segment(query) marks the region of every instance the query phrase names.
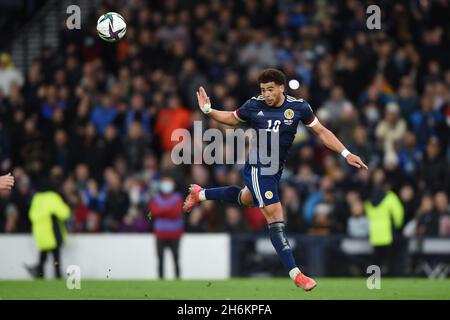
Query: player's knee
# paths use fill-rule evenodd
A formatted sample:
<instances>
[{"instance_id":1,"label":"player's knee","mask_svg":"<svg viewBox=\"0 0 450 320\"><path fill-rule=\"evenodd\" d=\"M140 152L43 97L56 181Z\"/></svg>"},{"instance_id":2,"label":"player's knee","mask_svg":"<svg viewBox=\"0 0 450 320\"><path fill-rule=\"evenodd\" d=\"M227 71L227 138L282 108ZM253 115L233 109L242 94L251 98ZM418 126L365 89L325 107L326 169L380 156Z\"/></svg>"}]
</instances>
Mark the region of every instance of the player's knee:
<instances>
[{"instance_id":1,"label":"player's knee","mask_svg":"<svg viewBox=\"0 0 450 320\"><path fill-rule=\"evenodd\" d=\"M240 193L240 203L244 206L249 207L253 206L253 200L252 196L250 192L247 188L244 188Z\"/></svg>"}]
</instances>

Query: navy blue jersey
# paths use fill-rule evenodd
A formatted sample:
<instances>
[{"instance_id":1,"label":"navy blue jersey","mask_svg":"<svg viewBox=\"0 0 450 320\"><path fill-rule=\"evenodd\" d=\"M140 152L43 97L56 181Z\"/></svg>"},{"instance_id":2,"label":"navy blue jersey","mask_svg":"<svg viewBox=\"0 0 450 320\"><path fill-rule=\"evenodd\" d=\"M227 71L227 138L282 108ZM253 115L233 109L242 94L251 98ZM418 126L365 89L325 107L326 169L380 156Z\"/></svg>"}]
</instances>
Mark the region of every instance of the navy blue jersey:
<instances>
[{"instance_id":1,"label":"navy blue jersey","mask_svg":"<svg viewBox=\"0 0 450 320\"><path fill-rule=\"evenodd\" d=\"M234 111L234 115L239 121L244 122L251 128L257 131L261 130L267 133L267 142L263 145L268 149L266 154L270 155L271 145L271 135L275 135L278 140L278 147L272 151L278 153L281 169L286 159L289 150L296 134L299 121L308 127L313 126L318 122L309 104L305 100L296 98L286 95L283 105L279 107L271 107L266 104L262 96L254 97L248 100L238 109Z\"/></svg>"}]
</instances>

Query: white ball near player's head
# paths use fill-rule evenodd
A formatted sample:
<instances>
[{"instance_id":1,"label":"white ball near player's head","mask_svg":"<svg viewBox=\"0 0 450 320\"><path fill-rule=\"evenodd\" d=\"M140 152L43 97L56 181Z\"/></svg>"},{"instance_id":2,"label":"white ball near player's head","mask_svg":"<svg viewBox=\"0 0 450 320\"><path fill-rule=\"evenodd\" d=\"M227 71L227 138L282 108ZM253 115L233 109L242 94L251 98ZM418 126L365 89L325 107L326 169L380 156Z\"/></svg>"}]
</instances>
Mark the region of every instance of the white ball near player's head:
<instances>
[{"instance_id":1,"label":"white ball near player's head","mask_svg":"<svg viewBox=\"0 0 450 320\"><path fill-rule=\"evenodd\" d=\"M289 81L289 87L293 90L297 90L300 86L300 84L298 80L294 79L293 79Z\"/></svg>"},{"instance_id":2,"label":"white ball near player's head","mask_svg":"<svg viewBox=\"0 0 450 320\"><path fill-rule=\"evenodd\" d=\"M119 14L115 12L109 12L100 16L97 22L97 31L100 38L108 42L114 42L118 41L123 38L126 32L126 24L123 17Z\"/></svg>"}]
</instances>

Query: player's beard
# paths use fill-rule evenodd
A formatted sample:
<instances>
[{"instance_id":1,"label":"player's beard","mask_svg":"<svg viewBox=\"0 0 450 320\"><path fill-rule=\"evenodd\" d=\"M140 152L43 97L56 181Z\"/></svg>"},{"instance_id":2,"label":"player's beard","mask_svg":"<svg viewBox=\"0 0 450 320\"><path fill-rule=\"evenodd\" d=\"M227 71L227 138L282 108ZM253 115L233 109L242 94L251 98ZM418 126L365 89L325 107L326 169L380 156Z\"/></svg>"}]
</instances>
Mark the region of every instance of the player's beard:
<instances>
[{"instance_id":1,"label":"player's beard","mask_svg":"<svg viewBox=\"0 0 450 320\"><path fill-rule=\"evenodd\" d=\"M272 98L274 99L268 99L266 102L266 104L272 107L275 106L278 100L277 98Z\"/></svg>"},{"instance_id":2,"label":"player's beard","mask_svg":"<svg viewBox=\"0 0 450 320\"><path fill-rule=\"evenodd\" d=\"M277 107L277 106L280 102L282 99L282 94L280 94L271 101L273 103L269 104L268 105L272 107Z\"/></svg>"}]
</instances>

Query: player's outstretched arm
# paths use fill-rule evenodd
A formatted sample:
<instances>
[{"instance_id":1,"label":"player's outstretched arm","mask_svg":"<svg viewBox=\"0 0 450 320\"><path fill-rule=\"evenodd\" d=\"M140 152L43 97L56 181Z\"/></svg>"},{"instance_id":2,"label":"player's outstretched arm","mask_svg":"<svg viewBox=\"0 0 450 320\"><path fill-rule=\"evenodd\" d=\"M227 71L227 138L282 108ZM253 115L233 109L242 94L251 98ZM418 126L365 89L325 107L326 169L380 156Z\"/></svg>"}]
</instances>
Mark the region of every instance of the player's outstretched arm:
<instances>
[{"instance_id":1,"label":"player's outstretched arm","mask_svg":"<svg viewBox=\"0 0 450 320\"><path fill-rule=\"evenodd\" d=\"M203 87L200 87L197 93L197 97L199 106L202 112L218 122L232 126L236 126L239 124L239 120L233 115L233 112L227 111L214 110L211 106L210 100Z\"/></svg>"},{"instance_id":2,"label":"player's outstretched arm","mask_svg":"<svg viewBox=\"0 0 450 320\"><path fill-rule=\"evenodd\" d=\"M339 140L330 130L326 128L318 121L315 125L310 128L320 139L325 145L325 146L334 151L339 153L346 158L348 164L355 167L360 168L368 169L367 165L360 159L360 157L349 152L345 147Z\"/></svg>"},{"instance_id":3,"label":"player's outstretched arm","mask_svg":"<svg viewBox=\"0 0 450 320\"><path fill-rule=\"evenodd\" d=\"M0 176L0 190L11 190L11 189L14 185L14 176L12 176L10 172L6 175Z\"/></svg>"}]
</instances>

